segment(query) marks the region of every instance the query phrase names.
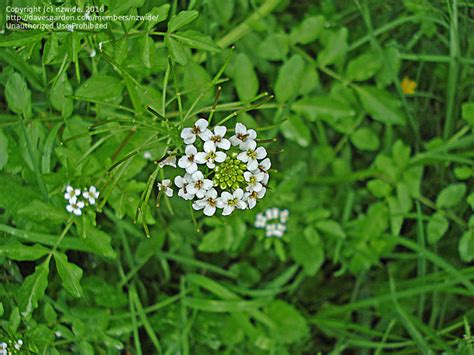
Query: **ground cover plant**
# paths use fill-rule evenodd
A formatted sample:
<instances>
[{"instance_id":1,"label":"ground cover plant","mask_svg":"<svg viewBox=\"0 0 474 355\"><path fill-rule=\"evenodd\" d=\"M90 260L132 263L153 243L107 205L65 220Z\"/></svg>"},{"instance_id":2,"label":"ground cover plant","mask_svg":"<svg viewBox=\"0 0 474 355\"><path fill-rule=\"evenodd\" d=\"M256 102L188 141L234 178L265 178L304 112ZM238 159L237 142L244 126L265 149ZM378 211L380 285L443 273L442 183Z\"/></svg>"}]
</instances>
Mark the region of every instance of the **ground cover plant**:
<instances>
[{"instance_id":1,"label":"ground cover plant","mask_svg":"<svg viewBox=\"0 0 474 355\"><path fill-rule=\"evenodd\" d=\"M0 249L0 350L24 354L266 354L473 353L474 237L473 153L474 143L473 37L474 7L470 1L284 0L126 0L27 1L10 0L0 6ZM68 13L72 18L27 17L32 13L54 16Z\"/></svg>"}]
</instances>

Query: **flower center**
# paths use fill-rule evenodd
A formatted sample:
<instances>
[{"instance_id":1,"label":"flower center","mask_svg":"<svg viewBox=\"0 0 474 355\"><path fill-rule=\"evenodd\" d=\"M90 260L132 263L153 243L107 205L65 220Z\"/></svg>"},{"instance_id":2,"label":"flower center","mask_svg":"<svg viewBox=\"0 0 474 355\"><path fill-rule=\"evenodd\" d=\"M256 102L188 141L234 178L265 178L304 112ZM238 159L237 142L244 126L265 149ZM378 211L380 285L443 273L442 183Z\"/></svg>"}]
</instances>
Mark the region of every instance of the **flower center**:
<instances>
[{"instance_id":1,"label":"flower center","mask_svg":"<svg viewBox=\"0 0 474 355\"><path fill-rule=\"evenodd\" d=\"M254 150L250 150L250 148L247 152L247 156L253 160L256 160L257 156L256 152Z\"/></svg>"},{"instance_id":2,"label":"flower center","mask_svg":"<svg viewBox=\"0 0 474 355\"><path fill-rule=\"evenodd\" d=\"M214 160L216 157L216 153L214 152L209 152L207 155L206 159L209 160Z\"/></svg>"},{"instance_id":3,"label":"flower center","mask_svg":"<svg viewBox=\"0 0 474 355\"><path fill-rule=\"evenodd\" d=\"M228 200L228 202L227 202L229 206L234 207L232 206L236 206L238 201L237 198L232 199Z\"/></svg>"},{"instance_id":4,"label":"flower center","mask_svg":"<svg viewBox=\"0 0 474 355\"><path fill-rule=\"evenodd\" d=\"M202 185L203 185L203 181L201 180L197 180L199 181L195 182L195 186L197 189L201 189Z\"/></svg>"},{"instance_id":5,"label":"flower center","mask_svg":"<svg viewBox=\"0 0 474 355\"><path fill-rule=\"evenodd\" d=\"M217 201L216 200L212 198L209 198L208 197L207 202L210 206L215 207L217 203Z\"/></svg>"},{"instance_id":6,"label":"flower center","mask_svg":"<svg viewBox=\"0 0 474 355\"><path fill-rule=\"evenodd\" d=\"M194 126L193 129L193 133L196 134L202 133L201 132L201 131L199 127L198 126Z\"/></svg>"},{"instance_id":7,"label":"flower center","mask_svg":"<svg viewBox=\"0 0 474 355\"><path fill-rule=\"evenodd\" d=\"M247 140L248 134L243 134L239 133L238 135L237 133L237 138L244 142Z\"/></svg>"},{"instance_id":8,"label":"flower center","mask_svg":"<svg viewBox=\"0 0 474 355\"><path fill-rule=\"evenodd\" d=\"M217 135L213 136L212 135L211 139L214 143L218 143L221 142L222 139L221 136Z\"/></svg>"},{"instance_id":9,"label":"flower center","mask_svg":"<svg viewBox=\"0 0 474 355\"><path fill-rule=\"evenodd\" d=\"M219 187L220 189L224 190L228 188L233 191L239 188L239 185L244 182L244 171L246 171L246 164L237 159L237 153L233 153L232 155L228 155L225 161L221 163L214 169L215 173L213 179L214 185Z\"/></svg>"}]
</instances>

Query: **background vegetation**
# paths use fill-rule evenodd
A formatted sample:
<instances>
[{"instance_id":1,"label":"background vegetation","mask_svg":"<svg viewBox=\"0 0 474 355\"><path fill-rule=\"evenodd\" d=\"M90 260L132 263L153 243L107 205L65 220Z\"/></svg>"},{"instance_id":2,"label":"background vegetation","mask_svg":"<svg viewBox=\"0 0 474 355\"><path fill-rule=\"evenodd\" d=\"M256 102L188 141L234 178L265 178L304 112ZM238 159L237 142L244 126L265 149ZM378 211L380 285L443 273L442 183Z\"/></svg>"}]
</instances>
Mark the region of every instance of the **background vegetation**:
<instances>
[{"instance_id":1,"label":"background vegetation","mask_svg":"<svg viewBox=\"0 0 474 355\"><path fill-rule=\"evenodd\" d=\"M22 339L21 353L63 354L162 353L294 354L307 353L474 353L471 332L474 285L474 226L473 159L474 150L473 7L469 1L384 1L198 0L194 1L95 0L94 5L105 5L106 14L158 14L159 21L126 22L108 21L108 31L5 31L0 40L0 340L11 344ZM213 123L225 120L230 128L238 121L258 130L273 162L268 194L253 210L209 218L193 211L186 200L161 196L157 206L157 181L177 175L173 167L160 168L155 162L172 153L182 154L181 128L213 113ZM63 194L67 184L83 188L94 184L100 191L99 203L78 218L66 212ZM281 240L265 239L263 231L254 227L255 215L271 206L289 210L288 231ZM48 2L10 0L10 6L44 5ZM90 5L89 1L53 2L61 7Z\"/></svg>"}]
</instances>

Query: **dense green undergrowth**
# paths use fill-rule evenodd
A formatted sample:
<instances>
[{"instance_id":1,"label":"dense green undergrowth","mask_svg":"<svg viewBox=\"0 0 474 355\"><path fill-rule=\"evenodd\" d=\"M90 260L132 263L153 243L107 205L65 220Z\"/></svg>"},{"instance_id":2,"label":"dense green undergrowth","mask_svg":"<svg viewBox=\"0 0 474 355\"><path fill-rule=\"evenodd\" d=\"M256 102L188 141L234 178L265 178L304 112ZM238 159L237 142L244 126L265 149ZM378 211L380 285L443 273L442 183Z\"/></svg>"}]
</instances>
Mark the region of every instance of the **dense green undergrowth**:
<instances>
[{"instance_id":1,"label":"dense green undergrowth","mask_svg":"<svg viewBox=\"0 0 474 355\"><path fill-rule=\"evenodd\" d=\"M423 353L473 354L472 337L474 282L473 156L474 152L473 5L464 0L344 1L241 0L151 1L78 1L54 2L58 8L97 6L92 15L155 15L156 20L106 20L107 30L8 30L6 21L0 20L5 31L0 37L0 339L13 352L51 354L159 354L208 354ZM272 163L266 194L253 209L208 217L177 195L170 197L158 189L157 183L183 173L163 163L167 158L185 154L180 132L201 117L232 130L238 121L255 130ZM256 215L272 208L290 211L284 236L272 239L255 226ZM81 189L96 186L100 196L78 216L67 211L64 193L68 184ZM28 1L10 0L7 6L51 6L46 0Z\"/></svg>"}]
</instances>

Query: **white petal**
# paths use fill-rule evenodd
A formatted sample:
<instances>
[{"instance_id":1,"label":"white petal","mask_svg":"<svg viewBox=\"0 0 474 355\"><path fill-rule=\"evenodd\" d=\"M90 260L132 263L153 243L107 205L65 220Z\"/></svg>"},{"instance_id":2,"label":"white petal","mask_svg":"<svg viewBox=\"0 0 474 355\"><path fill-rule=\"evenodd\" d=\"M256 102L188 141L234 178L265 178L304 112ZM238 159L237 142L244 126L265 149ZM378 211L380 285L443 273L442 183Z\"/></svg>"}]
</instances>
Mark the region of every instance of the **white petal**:
<instances>
[{"instance_id":1,"label":"white petal","mask_svg":"<svg viewBox=\"0 0 474 355\"><path fill-rule=\"evenodd\" d=\"M233 196L235 198L242 199L244 193L242 189L239 188L234 191Z\"/></svg>"},{"instance_id":2,"label":"white petal","mask_svg":"<svg viewBox=\"0 0 474 355\"><path fill-rule=\"evenodd\" d=\"M204 141L208 141L210 140L212 136L212 132L208 129L207 129L202 132L198 134L200 138Z\"/></svg>"},{"instance_id":3,"label":"white petal","mask_svg":"<svg viewBox=\"0 0 474 355\"><path fill-rule=\"evenodd\" d=\"M247 130L245 126L241 123L237 123L235 127L235 130L236 134L246 134Z\"/></svg>"},{"instance_id":4,"label":"white petal","mask_svg":"<svg viewBox=\"0 0 474 355\"><path fill-rule=\"evenodd\" d=\"M247 139L254 140L257 136L256 131L252 129L249 129L247 132L248 136Z\"/></svg>"},{"instance_id":5,"label":"white petal","mask_svg":"<svg viewBox=\"0 0 474 355\"><path fill-rule=\"evenodd\" d=\"M193 172L197 171L197 164L194 162L190 163L190 165L186 168L186 172L190 174L195 173Z\"/></svg>"},{"instance_id":6,"label":"white petal","mask_svg":"<svg viewBox=\"0 0 474 355\"><path fill-rule=\"evenodd\" d=\"M259 147L255 150L257 157L257 159L262 159L266 157L267 153L264 147Z\"/></svg>"},{"instance_id":7,"label":"white petal","mask_svg":"<svg viewBox=\"0 0 474 355\"><path fill-rule=\"evenodd\" d=\"M216 148L215 143L211 141L206 141L204 144L204 151L208 153L211 152L215 152Z\"/></svg>"},{"instance_id":8,"label":"white petal","mask_svg":"<svg viewBox=\"0 0 474 355\"><path fill-rule=\"evenodd\" d=\"M223 193L222 191L221 198L222 200L227 202L228 200L233 198L232 194L228 193L230 192L225 191Z\"/></svg>"},{"instance_id":9,"label":"white petal","mask_svg":"<svg viewBox=\"0 0 474 355\"><path fill-rule=\"evenodd\" d=\"M270 169L271 165L271 162L269 158L265 158L264 160L259 163L261 164L259 164L262 169L266 171Z\"/></svg>"},{"instance_id":10,"label":"white petal","mask_svg":"<svg viewBox=\"0 0 474 355\"><path fill-rule=\"evenodd\" d=\"M257 168L258 166L258 162L254 159L249 159L247 165L248 170L253 170Z\"/></svg>"},{"instance_id":11,"label":"white petal","mask_svg":"<svg viewBox=\"0 0 474 355\"><path fill-rule=\"evenodd\" d=\"M204 179L203 182L202 189L207 190L208 190L213 187L213 183L212 180L208 179Z\"/></svg>"},{"instance_id":12,"label":"white petal","mask_svg":"<svg viewBox=\"0 0 474 355\"><path fill-rule=\"evenodd\" d=\"M73 210L73 213L78 216L82 215L82 210L79 208L77 208Z\"/></svg>"},{"instance_id":13,"label":"white petal","mask_svg":"<svg viewBox=\"0 0 474 355\"><path fill-rule=\"evenodd\" d=\"M174 180L175 185L179 188L182 188L184 186L185 182L184 178L181 176L176 176Z\"/></svg>"},{"instance_id":14,"label":"white petal","mask_svg":"<svg viewBox=\"0 0 474 355\"><path fill-rule=\"evenodd\" d=\"M224 162L227 156L224 152L217 151L219 152L216 152L216 154L215 161L219 163Z\"/></svg>"},{"instance_id":15,"label":"white petal","mask_svg":"<svg viewBox=\"0 0 474 355\"><path fill-rule=\"evenodd\" d=\"M200 201L197 201L193 203L192 206L194 210L199 210L203 209L203 206L200 204L197 203Z\"/></svg>"},{"instance_id":16,"label":"white petal","mask_svg":"<svg viewBox=\"0 0 474 355\"><path fill-rule=\"evenodd\" d=\"M203 173L200 171L196 171L196 172L192 174L192 180L195 182L199 181L204 179Z\"/></svg>"},{"instance_id":17,"label":"white petal","mask_svg":"<svg viewBox=\"0 0 474 355\"><path fill-rule=\"evenodd\" d=\"M70 192L74 191L74 188L72 186L68 185L66 188L67 193L68 192Z\"/></svg>"},{"instance_id":18,"label":"white petal","mask_svg":"<svg viewBox=\"0 0 474 355\"><path fill-rule=\"evenodd\" d=\"M208 160L206 164L209 169L213 169L215 168L215 164L214 164L213 160Z\"/></svg>"},{"instance_id":19,"label":"white petal","mask_svg":"<svg viewBox=\"0 0 474 355\"><path fill-rule=\"evenodd\" d=\"M201 199L205 196L206 192L207 191L203 189L199 189L196 193L196 197Z\"/></svg>"},{"instance_id":20,"label":"white petal","mask_svg":"<svg viewBox=\"0 0 474 355\"><path fill-rule=\"evenodd\" d=\"M256 141L248 139L247 141L248 143L248 148L246 149L249 149L253 151L255 151L257 145Z\"/></svg>"},{"instance_id":21,"label":"white petal","mask_svg":"<svg viewBox=\"0 0 474 355\"><path fill-rule=\"evenodd\" d=\"M191 164L187 156L182 156L178 161L178 165L179 167L184 169L188 168Z\"/></svg>"},{"instance_id":22,"label":"white petal","mask_svg":"<svg viewBox=\"0 0 474 355\"><path fill-rule=\"evenodd\" d=\"M94 194L97 190L95 186L92 186L89 188L89 192Z\"/></svg>"},{"instance_id":23,"label":"white petal","mask_svg":"<svg viewBox=\"0 0 474 355\"><path fill-rule=\"evenodd\" d=\"M85 205L83 201L79 201L77 204L78 208L82 209L82 207L83 209Z\"/></svg>"},{"instance_id":24,"label":"white petal","mask_svg":"<svg viewBox=\"0 0 474 355\"><path fill-rule=\"evenodd\" d=\"M248 181L246 182L250 181L250 178L254 175L251 172L247 171L244 172L244 177L245 181Z\"/></svg>"},{"instance_id":25,"label":"white petal","mask_svg":"<svg viewBox=\"0 0 474 355\"><path fill-rule=\"evenodd\" d=\"M225 126L215 126L214 130L214 134L220 136L221 138L225 136L227 129Z\"/></svg>"},{"instance_id":26,"label":"white petal","mask_svg":"<svg viewBox=\"0 0 474 355\"><path fill-rule=\"evenodd\" d=\"M73 211L73 207L71 205L67 205L66 208L68 212L72 213Z\"/></svg>"},{"instance_id":27,"label":"white petal","mask_svg":"<svg viewBox=\"0 0 474 355\"><path fill-rule=\"evenodd\" d=\"M213 198L214 200L217 196L217 192L216 189L213 188L209 190L208 191L206 195L209 198Z\"/></svg>"},{"instance_id":28,"label":"white petal","mask_svg":"<svg viewBox=\"0 0 474 355\"><path fill-rule=\"evenodd\" d=\"M208 121L205 119L201 118L196 121L195 126L198 127L201 132L202 132L207 129L208 125Z\"/></svg>"},{"instance_id":29,"label":"white petal","mask_svg":"<svg viewBox=\"0 0 474 355\"><path fill-rule=\"evenodd\" d=\"M204 164L206 161L206 153L202 152L198 152L194 157L194 161L199 164Z\"/></svg>"},{"instance_id":30,"label":"white petal","mask_svg":"<svg viewBox=\"0 0 474 355\"><path fill-rule=\"evenodd\" d=\"M197 193L198 189L196 188L194 184L190 184L186 186L187 193L192 194L193 194L193 195Z\"/></svg>"},{"instance_id":31,"label":"white petal","mask_svg":"<svg viewBox=\"0 0 474 355\"><path fill-rule=\"evenodd\" d=\"M196 137L193 133L193 135L184 139L183 140L184 143L188 145L189 145L193 144L196 140Z\"/></svg>"},{"instance_id":32,"label":"white petal","mask_svg":"<svg viewBox=\"0 0 474 355\"><path fill-rule=\"evenodd\" d=\"M236 135L235 135L231 137L230 136L230 141L233 146L236 146L240 144L241 142L242 141L238 139Z\"/></svg>"},{"instance_id":33,"label":"white petal","mask_svg":"<svg viewBox=\"0 0 474 355\"><path fill-rule=\"evenodd\" d=\"M226 205L223 210L222 215L229 215L234 211L234 207L232 207L228 205Z\"/></svg>"},{"instance_id":34,"label":"white petal","mask_svg":"<svg viewBox=\"0 0 474 355\"><path fill-rule=\"evenodd\" d=\"M193 137L195 141L195 134L194 136L192 128L184 128L181 132L181 138L183 139L187 139Z\"/></svg>"},{"instance_id":35,"label":"white petal","mask_svg":"<svg viewBox=\"0 0 474 355\"><path fill-rule=\"evenodd\" d=\"M166 190L166 194L168 197L172 197L173 195L173 191L172 189L168 187Z\"/></svg>"},{"instance_id":36,"label":"white petal","mask_svg":"<svg viewBox=\"0 0 474 355\"><path fill-rule=\"evenodd\" d=\"M95 205L95 200L96 202L95 198L89 198L89 200L88 200L90 205Z\"/></svg>"},{"instance_id":37,"label":"white petal","mask_svg":"<svg viewBox=\"0 0 474 355\"><path fill-rule=\"evenodd\" d=\"M246 162L248 162L249 158L246 151L244 152L242 152L238 154L237 159L245 163Z\"/></svg>"},{"instance_id":38,"label":"white petal","mask_svg":"<svg viewBox=\"0 0 474 355\"><path fill-rule=\"evenodd\" d=\"M246 209L247 207L247 203L242 200L240 200L239 202L238 200L237 207L237 208L242 209Z\"/></svg>"},{"instance_id":39,"label":"white petal","mask_svg":"<svg viewBox=\"0 0 474 355\"><path fill-rule=\"evenodd\" d=\"M215 211L216 211L216 207L212 206L208 204L204 209L204 214L208 216L210 216L214 215Z\"/></svg>"},{"instance_id":40,"label":"white petal","mask_svg":"<svg viewBox=\"0 0 474 355\"><path fill-rule=\"evenodd\" d=\"M231 144L229 140L227 139L223 139L215 145L218 145L216 146L224 150L228 150L230 148Z\"/></svg>"},{"instance_id":41,"label":"white petal","mask_svg":"<svg viewBox=\"0 0 474 355\"><path fill-rule=\"evenodd\" d=\"M247 201L248 207L249 209L253 209L254 208L256 204L256 200L252 198L249 198Z\"/></svg>"},{"instance_id":42,"label":"white petal","mask_svg":"<svg viewBox=\"0 0 474 355\"><path fill-rule=\"evenodd\" d=\"M187 145L185 149L185 153L187 156L191 156L196 154L197 153L197 149L192 145Z\"/></svg>"}]
</instances>

